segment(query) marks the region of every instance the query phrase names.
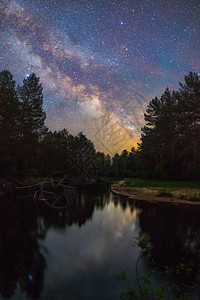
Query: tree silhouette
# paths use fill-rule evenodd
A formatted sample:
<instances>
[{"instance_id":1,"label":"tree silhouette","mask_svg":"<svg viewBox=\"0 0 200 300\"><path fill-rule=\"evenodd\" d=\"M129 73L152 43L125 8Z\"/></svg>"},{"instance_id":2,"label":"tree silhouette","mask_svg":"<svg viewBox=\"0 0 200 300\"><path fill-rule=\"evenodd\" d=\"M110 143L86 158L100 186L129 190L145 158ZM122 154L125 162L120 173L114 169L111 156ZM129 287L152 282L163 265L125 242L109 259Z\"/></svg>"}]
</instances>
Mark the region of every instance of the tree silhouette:
<instances>
[{"instance_id":1,"label":"tree silhouette","mask_svg":"<svg viewBox=\"0 0 200 300\"><path fill-rule=\"evenodd\" d=\"M18 87L17 91L20 103L21 117L20 123L21 145L23 157L21 159L21 165L25 168L31 168L33 160L36 156L37 147L39 140L47 130L44 124L45 119L47 114L43 111L43 102L42 85L39 81L39 77L37 77L34 73L29 76L23 80L23 87Z\"/></svg>"},{"instance_id":2,"label":"tree silhouette","mask_svg":"<svg viewBox=\"0 0 200 300\"><path fill-rule=\"evenodd\" d=\"M19 103L15 89L15 82L12 75L9 71L5 70L0 73L0 142L1 140L0 147L0 163L2 175L7 176L12 176L14 173L16 176L16 167L18 155L17 150L19 151L18 142L19 118L20 112L19 107Z\"/></svg>"}]
</instances>

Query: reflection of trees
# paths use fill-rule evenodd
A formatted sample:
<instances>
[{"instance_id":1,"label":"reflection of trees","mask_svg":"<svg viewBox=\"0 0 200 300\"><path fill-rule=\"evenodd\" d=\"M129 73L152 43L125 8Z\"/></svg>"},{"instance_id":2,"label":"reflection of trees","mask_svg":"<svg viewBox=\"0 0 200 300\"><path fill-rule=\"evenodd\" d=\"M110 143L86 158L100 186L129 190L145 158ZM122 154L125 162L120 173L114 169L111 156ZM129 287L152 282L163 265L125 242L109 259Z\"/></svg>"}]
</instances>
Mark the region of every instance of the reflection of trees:
<instances>
[{"instance_id":1,"label":"reflection of trees","mask_svg":"<svg viewBox=\"0 0 200 300\"><path fill-rule=\"evenodd\" d=\"M179 262L180 258L183 253L186 240L192 238L192 233L200 229L199 210L195 211L195 209L177 207L175 206L162 206L149 204L145 204L142 208L144 209L140 217L140 223L142 231L148 233L151 237L154 248L152 254L155 260L160 264L172 265L175 263Z\"/></svg>"},{"instance_id":2,"label":"reflection of trees","mask_svg":"<svg viewBox=\"0 0 200 300\"><path fill-rule=\"evenodd\" d=\"M86 188L83 187L82 190L79 190L77 198L68 206L61 209L55 209L54 207L50 207L41 201L38 201L38 214L41 218L40 223L40 230L44 235L47 228L53 227L61 229L65 229L66 225L70 226L74 224L81 226L85 224L87 220L91 219L95 208L103 209L109 201L109 199L105 196L105 192L108 188L107 184L106 186L100 185L101 186L93 185L95 186L90 186ZM68 203L66 202L64 205Z\"/></svg>"},{"instance_id":3,"label":"reflection of trees","mask_svg":"<svg viewBox=\"0 0 200 300\"><path fill-rule=\"evenodd\" d=\"M42 293L44 278L45 261L43 255L40 253L39 244L37 240L38 235L37 228L37 217L32 207L29 202L20 201L5 199L5 202L1 203L0 218L0 293L4 298L8 299L13 296L17 287L27 294L28 297L32 299L38 299Z\"/></svg>"},{"instance_id":4,"label":"reflection of trees","mask_svg":"<svg viewBox=\"0 0 200 300\"><path fill-rule=\"evenodd\" d=\"M81 226L91 219L95 209L102 209L107 205L110 200L104 193L99 193L98 189L87 191L83 194L79 195L78 199L65 209L59 210L50 207L41 201L35 204L32 198L28 198L2 199L0 214L0 294L6 299L13 297L18 288L31 299L39 299L42 294L44 281L45 260L40 250L40 245L37 239L44 239L48 230L53 227L57 229L64 230L68 227L74 224ZM134 202L123 197L114 196L113 201L123 209L129 207L132 211L134 208Z\"/></svg>"},{"instance_id":5,"label":"reflection of trees","mask_svg":"<svg viewBox=\"0 0 200 300\"><path fill-rule=\"evenodd\" d=\"M165 266L170 267L173 277L175 277L179 286L179 294L186 292L193 293L193 289L195 286L199 286L200 278L199 273L200 275L200 228L199 209L195 208L170 206L162 206L150 204L144 204L146 205L141 205L143 210L140 219L140 223L142 231L147 233L150 235L153 246L151 254L153 258L161 269Z\"/></svg>"},{"instance_id":6,"label":"reflection of trees","mask_svg":"<svg viewBox=\"0 0 200 300\"><path fill-rule=\"evenodd\" d=\"M124 211L128 208L129 208L132 214L135 209L135 201L134 203L133 199L127 198L129 197L116 195L115 196L113 200L113 204L114 202L115 207L118 207L118 205L120 206L123 211Z\"/></svg>"},{"instance_id":7,"label":"reflection of trees","mask_svg":"<svg viewBox=\"0 0 200 300\"><path fill-rule=\"evenodd\" d=\"M92 218L93 213L94 209L94 201L93 201L88 198L83 194L82 194L70 205L68 207L61 209L56 209L52 207L50 207L43 203L38 203L38 214L40 217L40 229L43 234L50 228L53 227L59 229L66 229L66 225L70 226L74 224L81 226L88 220Z\"/></svg>"},{"instance_id":8,"label":"reflection of trees","mask_svg":"<svg viewBox=\"0 0 200 300\"><path fill-rule=\"evenodd\" d=\"M37 205L29 198L6 199L1 205L0 216L0 293L4 298L8 299L14 295L17 288L19 287L21 291L26 293L27 297L31 299L38 299L42 294L44 278L45 260L43 256L40 252L40 247L38 242L38 238L44 238L48 229L52 227L59 229L66 229L66 225L70 226L74 223L81 227L88 220L92 218L95 205L93 199L82 194L72 205L65 209L61 210L57 210L49 207L43 203L38 203Z\"/></svg>"},{"instance_id":9,"label":"reflection of trees","mask_svg":"<svg viewBox=\"0 0 200 300\"><path fill-rule=\"evenodd\" d=\"M94 185L79 191L77 199L68 206L62 209L56 209L52 207L48 207L46 204L39 201L38 204L38 215L41 217L42 221L40 221L40 231L44 234L47 229L51 227L59 228L61 229L65 229L66 225L70 226L74 224L81 226L85 224L87 220L91 219L95 208L98 209L103 209L110 200L105 196L105 192L108 188L108 186L99 186L103 189L101 189L96 185Z\"/></svg>"}]
</instances>

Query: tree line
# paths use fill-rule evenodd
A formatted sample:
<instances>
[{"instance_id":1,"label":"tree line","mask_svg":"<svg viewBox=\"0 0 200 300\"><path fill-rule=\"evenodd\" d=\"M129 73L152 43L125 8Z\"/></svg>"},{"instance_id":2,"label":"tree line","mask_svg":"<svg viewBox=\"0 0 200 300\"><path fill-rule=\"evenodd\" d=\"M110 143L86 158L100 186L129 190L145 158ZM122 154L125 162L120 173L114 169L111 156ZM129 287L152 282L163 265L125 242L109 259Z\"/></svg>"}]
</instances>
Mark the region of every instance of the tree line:
<instances>
[{"instance_id":1,"label":"tree line","mask_svg":"<svg viewBox=\"0 0 200 300\"><path fill-rule=\"evenodd\" d=\"M190 72L185 78L185 83L179 83L180 87L179 91L171 91L167 88L159 99L156 97L151 100L144 115L145 125L142 129L141 142L138 149L140 152L140 168L143 172L143 176L170 179L200 179L200 78L198 74Z\"/></svg>"},{"instance_id":2,"label":"tree line","mask_svg":"<svg viewBox=\"0 0 200 300\"><path fill-rule=\"evenodd\" d=\"M39 79L34 73L24 79L22 86L16 85L12 75L9 71L5 70L0 73L0 160L1 176L8 179L35 176L47 176L53 172L60 171L66 172L70 170L71 174L80 173L84 176L111 177L117 178L132 177L141 177L169 179L198 179L200 175L200 80L198 74L190 72L185 78L185 82L180 85L180 91L171 91L167 88L162 96L151 100L144 115L145 125L142 129L141 140L136 150L133 146L132 151L123 150L121 154L117 153L112 157L96 150L92 142L81 132L74 136L68 132L65 128L59 131L50 131L45 124L46 114L43 108L43 89Z\"/></svg>"},{"instance_id":3,"label":"tree line","mask_svg":"<svg viewBox=\"0 0 200 300\"><path fill-rule=\"evenodd\" d=\"M45 125L46 114L43 109L43 89L39 79L34 73L24 79L22 86L17 86L11 73L4 69L0 74L0 161L1 177L9 179L36 176L47 176L54 172L69 172L73 175L81 172L83 176L94 176L109 175L111 163L111 157L95 150L93 143L81 132L74 136L68 132L65 128L59 131L51 131Z\"/></svg>"}]
</instances>

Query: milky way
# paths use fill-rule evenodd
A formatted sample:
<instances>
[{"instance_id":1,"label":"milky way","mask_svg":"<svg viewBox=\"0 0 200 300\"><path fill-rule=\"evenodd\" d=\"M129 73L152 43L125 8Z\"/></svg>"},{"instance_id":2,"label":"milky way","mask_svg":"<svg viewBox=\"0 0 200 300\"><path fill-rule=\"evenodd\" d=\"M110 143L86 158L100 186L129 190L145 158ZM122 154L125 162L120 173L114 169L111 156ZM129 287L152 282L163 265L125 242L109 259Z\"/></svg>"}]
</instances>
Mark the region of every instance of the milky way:
<instances>
[{"instance_id":1,"label":"milky way","mask_svg":"<svg viewBox=\"0 0 200 300\"><path fill-rule=\"evenodd\" d=\"M155 96L160 96L167 86L171 89L178 89L178 81L183 81L184 77L189 71L200 72L200 2L192 0L174 1L109 0L56 1L50 0L19 1L0 0L0 64L1 70L8 69L14 76L16 82L21 84L24 77L34 72L39 76L44 88L44 108L47 113L47 125L53 130L59 130L65 127L70 133L75 134L81 131L94 142L95 147L99 150L112 155L116 152L120 152L125 148L129 149L138 143L140 136L140 129L143 125L143 116L147 103Z\"/></svg>"}]
</instances>

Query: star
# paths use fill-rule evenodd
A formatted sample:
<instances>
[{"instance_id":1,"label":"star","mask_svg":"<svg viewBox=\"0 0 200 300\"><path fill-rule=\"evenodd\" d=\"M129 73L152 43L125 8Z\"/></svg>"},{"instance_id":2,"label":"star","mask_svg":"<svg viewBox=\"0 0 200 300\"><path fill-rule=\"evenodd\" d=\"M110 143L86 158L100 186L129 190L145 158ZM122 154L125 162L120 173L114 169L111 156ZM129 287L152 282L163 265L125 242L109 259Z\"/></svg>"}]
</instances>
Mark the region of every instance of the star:
<instances>
[{"instance_id":1,"label":"star","mask_svg":"<svg viewBox=\"0 0 200 300\"><path fill-rule=\"evenodd\" d=\"M199 73L200 67L199 37L200 33L199 21L200 7L194 0L191 6L187 0L173 2L169 0L165 2L159 1L138 0L110 1L103 3L99 1L92 1L90 5L85 1L68 1L66 5L63 1L44 0L26 1L16 0L10 1L2 0L1 13L0 40L1 45L0 49L1 69L9 69L18 85L33 72L39 77L43 87L44 99L44 107L47 113L47 126L53 130L59 130L65 127L70 132L75 134L81 131L88 137L92 137L95 131L101 131L102 122L100 119L111 120L111 125L120 124L124 139L129 137L130 145L135 145L139 142L140 128L134 135L127 123L126 114L120 113L122 103L126 103L137 92L143 95L138 109L138 103L134 102L131 110L133 123L139 119L142 123L130 125L138 128L144 126L141 116L145 110L148 102L155 96L159 97L167 86L177 90L178 84L190 70ZM96 128L93 128L94 116L99 118L95 123Z\"/></svg>"}]
</instances>

